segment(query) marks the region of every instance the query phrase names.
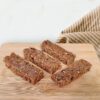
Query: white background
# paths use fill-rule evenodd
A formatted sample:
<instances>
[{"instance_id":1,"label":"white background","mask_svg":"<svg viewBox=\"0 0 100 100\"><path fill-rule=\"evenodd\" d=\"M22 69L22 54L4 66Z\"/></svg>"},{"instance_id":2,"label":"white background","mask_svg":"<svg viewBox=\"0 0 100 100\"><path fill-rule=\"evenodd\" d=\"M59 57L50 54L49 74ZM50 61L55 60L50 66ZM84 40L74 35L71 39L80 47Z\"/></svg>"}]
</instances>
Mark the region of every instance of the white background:
<instances>
[{"instance_id":1,"label":"white background","mask_svg":"<svg viewBox=\"0 0 100 100\"><path fill-rule=\"evenodd\" d=\"M56 40L59 36L60 32L64 29L69 26L91 10L95 8L100 4L100 0L0 0L0 46L2 43L9 42L39 42L45 39L49 39L53 41L57 41Z\"/></svg>"}]
</instances>

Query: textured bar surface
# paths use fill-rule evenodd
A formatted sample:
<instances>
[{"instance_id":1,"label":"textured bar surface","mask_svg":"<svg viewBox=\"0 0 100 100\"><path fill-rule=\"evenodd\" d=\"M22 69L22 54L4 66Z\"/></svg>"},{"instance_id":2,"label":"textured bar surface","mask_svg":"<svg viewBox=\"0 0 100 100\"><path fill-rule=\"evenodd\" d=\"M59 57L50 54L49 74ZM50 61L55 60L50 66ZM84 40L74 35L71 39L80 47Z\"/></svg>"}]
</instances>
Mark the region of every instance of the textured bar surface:
<instances>
[{"instance_id":1,"label":"textured bar surface","mask_svg":"<svg viewBox=\"0 0 100 100\"><path fill-rule=\"evenodd\" d=\"M68 65L74 62L75 56L74 54L68 51L67 51L61 47L55 44L48 40L47 40L43 42L41 46L43 51L47 52L47 53L56 58L63 62L64 64L68 64Z\"/></svg>"},{"instance_id":2,"label":"textured bar surface","mask_svg":"<svg viewBox=\"0 0 100 100\"><path fill-rule=\"evenodd\" d=\"M24 56L26 60L30 61L35 64L39 66L39 67L52 74L58 70L61 66L60 62L54 58L51 57L47 54L42 51L38 50L34 48L28 48L24 49Z\"/></svg>"},{"instance_id":3,"label":"textured bar surface","mask_svg":"<svg viewBox=\"0 0 100 100\"><path fill-rule=\"evenodd\" d=\"M6 67L7 67L13 72L17 75L28 81L33 84L35 84L39 81L44 77L43 71L42 71L34 65L28 62L19 56L14 53L13 52L10 56L6 56L4 59L4 61L6 65Z\"/></svg>"},{"instance_id":4,"label":"textured bar surface","mask_svg":"<svg viewBox=\"0 0 100 100\"><path fill-rule=\"evenodd\" d=\"M91 64L85 60L81 59L77 61L76 61L67 68L64 69L56 73L51 76L52 80L55 81L58 86L61 87L70 83L74 80L81 76L82 75L90 70L91 66Z\"/></svg>"}]
</instances>

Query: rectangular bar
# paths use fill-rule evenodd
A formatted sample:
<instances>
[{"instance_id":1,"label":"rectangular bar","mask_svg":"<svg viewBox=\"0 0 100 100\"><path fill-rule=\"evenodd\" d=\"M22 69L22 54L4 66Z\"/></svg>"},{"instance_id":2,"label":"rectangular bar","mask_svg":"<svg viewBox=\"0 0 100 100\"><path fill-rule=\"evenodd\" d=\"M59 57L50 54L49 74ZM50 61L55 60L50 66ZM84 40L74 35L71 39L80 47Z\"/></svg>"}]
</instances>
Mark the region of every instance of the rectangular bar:
<instances>
[{"instance_id":1,"label":"rectangular bar","mask_svg":"<svg viewBox=\"0 0 100 100\"><path fill-rule=\"evenodd\" d=\"M27 48L25 49L24 50L24 56L26 60L30 61L38 66L48 72L52 74L58 70L60 67L61 69L61 65L59 61L51 57L47 54L46 54L42 51L38 50L34 48Z\"/></svg>"},{"instance_id":2,"label":"rectangular bar","mask_svg":"<svg viewBox=\"0 0 100 100\"><path fill-rule=\"evenodd\" d=\"M14 53L10 53L12 54L10 56L6 56L4 59L4 60L6 67L7 67L13 72L17 75L28 81L33 84L35 84L39 81L44 77L43 71L42 71L34 65L25 60L19 56Z\"/></svg>"},{"instance_id":3,"label":"rectangular bar","mask_svg":"<svg viewBox=\"0 0 100 100\"><path fill-rule=\"evenodd\" d=\"M85 60L81 59L77 61L76 61L67 68L64 69L56 73L51 76L52 80L60 87L61 87L70 83L82 75L90 70L91 66L91 64Z\"/></svg>"},{"instance_id":4,"label":"rectangular bar","mask_svg":"<svg viewBox=\"0 0 100 100\"><path fill-rule=\"evenodd\" d=\"M69 64L68 65L74 62L75 56L74 54L68 51L67 51L61 47L55 44L48 40L47 40L43 42L41 46L43 51L47 52L49 54L59 60L65 64Z\"/></svg>"}]
</instances>

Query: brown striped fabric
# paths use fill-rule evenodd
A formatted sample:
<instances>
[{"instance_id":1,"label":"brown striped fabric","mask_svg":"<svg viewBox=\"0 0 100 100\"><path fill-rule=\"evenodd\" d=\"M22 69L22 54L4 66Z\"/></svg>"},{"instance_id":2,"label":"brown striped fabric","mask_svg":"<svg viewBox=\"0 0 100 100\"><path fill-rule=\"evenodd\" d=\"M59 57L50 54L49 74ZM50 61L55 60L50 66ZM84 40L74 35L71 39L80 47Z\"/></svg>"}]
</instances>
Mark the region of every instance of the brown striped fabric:
<instances>
[{"instance_id":1,"label":"brown striped fabric","mask_svg":"<svg viewBox=\"0 0 100 100\"><path fill-rule=\"evenodd\" d=\"M58 40L59 43L89 43L93 44L96 50L99 57L100 57L100 6L98 7L94 10L92 11L88 14L75 23L71 26L62 31L60 36Z\"/></svg>"}]
</instances>

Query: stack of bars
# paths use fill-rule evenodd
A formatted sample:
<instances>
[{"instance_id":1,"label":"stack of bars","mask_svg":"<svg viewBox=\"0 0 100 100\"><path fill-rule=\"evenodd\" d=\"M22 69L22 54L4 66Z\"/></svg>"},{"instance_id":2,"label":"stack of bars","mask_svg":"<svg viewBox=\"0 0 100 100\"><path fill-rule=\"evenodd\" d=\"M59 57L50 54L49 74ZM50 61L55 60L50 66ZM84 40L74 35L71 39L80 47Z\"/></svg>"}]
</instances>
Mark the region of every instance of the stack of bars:
<instances>
[{"instance_id":1,"label":"stack of bars","mask_svg":"<svg viewBox=\"0 0 100 100\"><path fill-rule=\"evenodd\" d=\"M64 86L70 83L74 80L78 78L82 75L90 70L91 66L91 64L87 61L82 59L75 61L75 57L77 57L73 53L68 51L61 47L56 44L55 44L48 40L45 40L41 45L41 50L37 50L36 48L27 48L23 50L24 56L24 58L23 58L19 56L14 53L11 53L11 55L4 58L5 65L12 71L17 75L28 81L33 84L35 84L41 80L44 76L44 74L43 70L51 74L51 79L60 87ZM66 65L66 68L62 69L62 63Z\"/></svg>"}]
</instances>

